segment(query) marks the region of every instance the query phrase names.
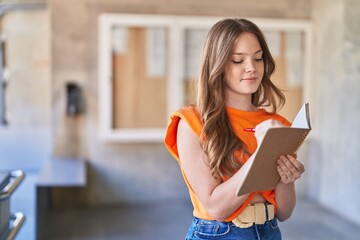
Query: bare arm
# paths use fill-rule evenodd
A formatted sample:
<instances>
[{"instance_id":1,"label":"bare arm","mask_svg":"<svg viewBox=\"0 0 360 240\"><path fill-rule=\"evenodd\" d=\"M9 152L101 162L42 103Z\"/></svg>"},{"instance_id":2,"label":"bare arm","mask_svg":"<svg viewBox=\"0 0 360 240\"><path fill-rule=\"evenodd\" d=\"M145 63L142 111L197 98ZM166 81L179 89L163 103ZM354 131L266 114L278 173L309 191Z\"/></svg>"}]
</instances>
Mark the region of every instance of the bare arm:
<instances>
[{"instance_id":1,"label":"bare arm","mask_svg":"<svg viewBox=\"0 0 360 240\"><path fill-rule=\"evenodd\" d=\"M278 165L277 169L281 177L280 181L276 187L275 192L276 201L278 205L277 213L277 217L280 221L284 221L288 219L291 215L295 207L296 201L295 185L294 182L301 177L301 175L305 170L303 164L298 161L295 157L289 155L287 156L281 156L278 161Z\"/></svg>"},{"instance_id":2,"label":"bare arm","mask_svg":"<svg viewBox=\"0 0 360 240\"><path fill-rule=\"evenodd\" d=\"M185 121L180 120L178 127L177 142L179 155L182 168L186 175L186 176L197 196L209 214L215 219L221 221L225 219L241 206L241 205L247 198L249 194L238 197L235 194L242 175L241 169L228 180L229 181L224 182L218 177L212 176L208 163L208 158L201 148L199 139Z\"/></svg>"},{"instance_id":3,"label":"bare arm","mask_svg":"<svg viewBox=\"0 0 360 240\"><path fill-rule=\"evenodd\" d=\"M212 176L208 163L209 159L200 146L200 140L184 120L180 120L178 127L177 141L178 151L182 168L186 176L197 196L207 211L210 216L217 220L221 221L225 219L241 206L250 194L246 194L239 197L235 195L239 183L243 176L242 168L224 183L218 176ZM301 175L301 169L302 164L294 158L290 159L286 158L279 161L279 173L281 177L281 181L277 186L275 191L276 199L278 206L277 216L281 222L290 217L295 205L295 191L293 182ZM283 125L278 122L273 120L267 120L256 126L256 131L255 135L258 143L260 143L268 128ZM294 162L300 170L293 170L296 169ZM295 178L296 174L300 174L299 176ZM245 165L249 162L248 160Z\"/></svg>"},{"instance_id":4,"label":"bare arm","mask_svg":"<svg viewBox=\"0 0 360 240\"><path fill-rule=\"evenodd\" d=\"M281 178L275 189L275 196L278 207L276 215L279 221L284 221L288 219L291 215L295 207L296 203L296 197L295 186L294 182L301 177L301 175L305 170L303 164L296 159L296 155L294 156L288 155L286 156L281 156L278 161L277 170ZM272 127L280 127L284 125L274 120L267 120L256 126L256 131L255 135L257 138L257 142L260 143L267 130Z\"/></svg>"}]
</instances>

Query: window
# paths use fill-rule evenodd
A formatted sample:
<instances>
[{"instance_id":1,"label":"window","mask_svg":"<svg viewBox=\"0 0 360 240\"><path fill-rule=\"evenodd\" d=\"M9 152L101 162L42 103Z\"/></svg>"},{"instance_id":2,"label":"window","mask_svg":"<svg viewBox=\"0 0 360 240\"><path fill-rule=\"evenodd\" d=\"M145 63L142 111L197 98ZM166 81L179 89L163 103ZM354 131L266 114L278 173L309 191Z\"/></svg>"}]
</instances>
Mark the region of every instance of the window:
<instances>
[{"instance_id":1,"label":"window","mask_svg":"<svg viewBox=\"0 0 360 240\"><path fill-rule=\"evenodd\" d=\"M221 18L213 17L203 17L121 14L102 14L99 18L99 122L101 139L108 142L162 142L164 136L169 114L185 104L194 103L193 83L197 75L200 53L206 35L211 26ZM275 73L274 78L286 82L286 84L279 82L280 88L285 88L293 96L297 96L298 106L288 109L298 109L304 101L309 101L310 96L311 38L311 22L302 20L249 19L257 24L265 33L280 71Z\"/></svg>"}]
</instances>

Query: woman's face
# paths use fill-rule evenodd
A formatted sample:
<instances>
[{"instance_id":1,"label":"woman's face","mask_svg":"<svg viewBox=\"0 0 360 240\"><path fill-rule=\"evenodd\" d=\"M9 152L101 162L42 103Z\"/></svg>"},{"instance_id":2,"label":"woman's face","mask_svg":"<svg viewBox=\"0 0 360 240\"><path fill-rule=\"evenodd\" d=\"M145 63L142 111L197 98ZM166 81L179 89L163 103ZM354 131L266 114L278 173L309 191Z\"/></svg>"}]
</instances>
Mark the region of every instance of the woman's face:
<instances>
[{"instance_id":1,"label":"woman's face","mask_svg":"<svg viewBox=\"0 0 360 240\"><path fill-rule=\"evenodd\" d=\"M242 33L235 42L231 58L229 62L226 67L225 74L225 78L227 86L227 101L230 102L236 101L245 97L251 99L251 95L256 92L262 80L264 73L264 69L263 52L259 42L256 36L250 33Z\"/></svg>"}]
</instances>

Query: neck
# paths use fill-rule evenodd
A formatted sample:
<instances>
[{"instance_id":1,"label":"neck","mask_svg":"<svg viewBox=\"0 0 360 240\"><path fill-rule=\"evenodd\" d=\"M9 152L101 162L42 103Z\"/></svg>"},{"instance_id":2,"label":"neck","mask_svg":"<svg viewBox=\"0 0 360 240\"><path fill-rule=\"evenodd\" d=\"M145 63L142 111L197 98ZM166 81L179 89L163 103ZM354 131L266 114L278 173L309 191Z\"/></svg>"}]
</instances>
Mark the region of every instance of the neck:
<instances>
[{"instance_id":1,"label":"neck","mask_svg":"<svg viewBox=\"0 0 360 240\"><path fill-rule=\"evenodd\" d=\"M258 111L258 108L255 106L254 105L248 106L244 107L246 106L233 105L229 105L228 103L227 107L229 107L240 110L244 111L253 112Z\"/></svg>"},{"instance_id":2,"label":"neck","mask_svg":"<svg viewBox=\"0 0 360 240\"><path fill-rule=\"evenodd\" d=\"M245 111L254 112L252 111L256 111L259 109L257 107L253 105L251 100L252 98L252 94L234 94L233 92L229 91L228 90L226 97L226 106L240 110Z\"/></svg>"},{"instance_id":3,"label":"neck","mask_svg":"<svg viewBox=\"0 0 360 240\"><path fill-rule=\"evenodd\" d=\"M257 107L252 104L251 99L238 99L235 101L229 101L229 100L226 102L226 106L236 109L246 111L257 111L258 109Z\"/></svg>"}]
</instances>

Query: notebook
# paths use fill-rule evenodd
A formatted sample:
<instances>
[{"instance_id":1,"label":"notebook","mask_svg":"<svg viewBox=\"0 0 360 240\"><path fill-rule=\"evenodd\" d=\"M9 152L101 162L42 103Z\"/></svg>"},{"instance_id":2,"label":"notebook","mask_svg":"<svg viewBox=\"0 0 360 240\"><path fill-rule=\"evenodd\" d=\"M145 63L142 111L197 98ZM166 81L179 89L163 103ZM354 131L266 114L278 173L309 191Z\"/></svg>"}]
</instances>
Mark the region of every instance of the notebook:
<instances>
[{"instance_id":1,"label":"notebook","mask_svg":"<svg viewBox=\"0 0 360 240\"><path fill-rule=\"evenodd\" d=\"M274 189L276 185L279 181L280 177L276 169L277 161L281 155L295 154L299 149L311 130L309 111L309 104L305 102L297 114L290 128L289 127L269 128L265 135L253 158L248 160L250 162L243 165L240 169L241 173L244 176L239 184L236 194L238 196L252 192Z\"/></svg>"}]
</instances>

